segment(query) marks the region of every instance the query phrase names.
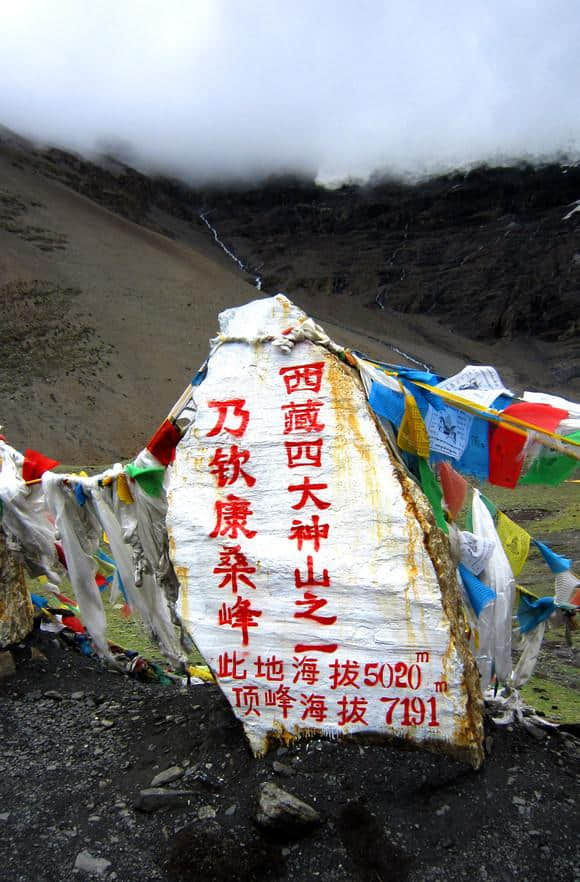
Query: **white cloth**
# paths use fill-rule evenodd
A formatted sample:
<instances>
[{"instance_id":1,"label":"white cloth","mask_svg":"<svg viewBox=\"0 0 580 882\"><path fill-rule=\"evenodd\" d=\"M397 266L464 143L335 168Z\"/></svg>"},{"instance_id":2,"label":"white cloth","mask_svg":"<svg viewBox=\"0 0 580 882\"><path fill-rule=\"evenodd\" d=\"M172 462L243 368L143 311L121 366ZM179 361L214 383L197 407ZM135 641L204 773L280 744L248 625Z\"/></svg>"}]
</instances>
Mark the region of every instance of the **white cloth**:
<instances>
[{"instance_id":1,"label":"white cloth","mask_svg":"<svg viewBox=\"0 0 580 882\"><path fill-rule=\"evenodd\" d=\"M494 547L482 571L481 580L496 592L496 599L486 607L482 614L493 609L493 622L489 623L492 630L491 647L494 668L498 681L506 682L512 671L511 643L512 633L512 611L515 588L515 582L511 567L495 528L491 514L481 499L479 491L474 489L472 505L473 533L482 540L490 540Z\"/></svg>"}]
</instances>

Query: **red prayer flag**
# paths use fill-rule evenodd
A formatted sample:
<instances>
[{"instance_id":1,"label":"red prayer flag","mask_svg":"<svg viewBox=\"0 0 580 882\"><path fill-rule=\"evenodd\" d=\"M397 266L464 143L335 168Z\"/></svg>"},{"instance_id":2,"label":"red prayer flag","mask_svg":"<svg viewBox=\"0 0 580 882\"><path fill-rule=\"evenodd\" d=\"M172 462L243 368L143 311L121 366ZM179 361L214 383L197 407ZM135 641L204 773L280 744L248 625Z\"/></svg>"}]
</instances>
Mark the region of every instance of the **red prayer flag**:
<instances>
[{"instance_id":1,"label":"red prayer flag","mask_svg":"<svg viewBox=\"0 0 580 882\"><path fill-rule=\"evenodd\" d=\"M53 460L34 450L28 449L25 452L25 456L22 468L22 476L25 481L30 481L40 479L45 472L52 469L59 464L59 461Z\"/></svg>"},{"instance_id":2,"label":"red prayer flag","mask_svg":"<svg viewBox=\"0 0 580 882\"><path fill-rule=\"evenodd\" d=\"M85 633L85 628L81 621L76 616L72 615L62 615L62 622L68 629L72 630L76 633L82 634Z\"/></svg>"},{"instance_id":3,"label":"red prayer flag","mask_svg":"<svg viewBox=\"0 0 580 882\"><path fill-rule=\"evenodd\" d=\"M489 480L491 484L513 489L516 485L522 470L524 458L522 454L526 440L526 436L508 429L503 426L490 426L489 439ZM541 429L554 432L561 421L568 417L568 411L545 404L526 402L518 402L508 406L502 414L515 417Z\"/></svg>"},{"instance_id":4,"label":"red prayer flag","mask_svg":"<svg viewBox=\"0 0 580 882\"><path fill-rule=\"evenodd\" d=\"M467 491L468 485L465 479L455 471L448 462L444 461L439 464L439 477L442 489L446 507L453 520L455 520L464 503Z\"/></svg>"},{"instance_id":5,"label":"red prayer flag","mask_svg":"<svg viewBox=\"0 0 580 882\"><path fill-rule=\"evenodd\" d=\"M166 419L156 432L147 445L147 448L163 466L167 466L172 463L175 457L175 449L181 438L181 434L171 421Z\"/></svg>"}]
</instances>

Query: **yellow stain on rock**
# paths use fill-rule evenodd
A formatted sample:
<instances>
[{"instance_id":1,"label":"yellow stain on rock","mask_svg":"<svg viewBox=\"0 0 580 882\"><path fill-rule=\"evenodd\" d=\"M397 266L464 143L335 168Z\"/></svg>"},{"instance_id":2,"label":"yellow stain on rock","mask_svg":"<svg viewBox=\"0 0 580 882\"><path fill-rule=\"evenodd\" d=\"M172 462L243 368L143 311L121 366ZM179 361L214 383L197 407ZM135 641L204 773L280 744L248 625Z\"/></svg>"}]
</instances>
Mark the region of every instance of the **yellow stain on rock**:
<instances>
[{"instance_id":1,"label":"yellow stain on rock","mask_svg":"<svg viewBox=\"0 0 580 882\"><path fill-rule=\"evenodd\" d=\"M189 620L189 601L188 597L189 587L189 567L175 564L174 569L180 585L180 617L184 620Z\"/></svg>"}]
</instances>

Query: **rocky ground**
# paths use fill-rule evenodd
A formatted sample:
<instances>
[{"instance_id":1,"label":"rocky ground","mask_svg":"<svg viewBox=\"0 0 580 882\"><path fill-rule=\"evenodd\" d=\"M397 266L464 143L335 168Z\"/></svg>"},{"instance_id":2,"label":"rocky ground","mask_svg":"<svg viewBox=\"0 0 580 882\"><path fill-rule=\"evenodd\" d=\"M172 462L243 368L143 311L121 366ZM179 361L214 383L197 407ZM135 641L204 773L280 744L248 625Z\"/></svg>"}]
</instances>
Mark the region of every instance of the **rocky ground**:
<instances>
[{"instance_id":1,"label":"rocky ground","mask_svg":"<svg viewBox=\"0 0 580 882\"><path fill-rule=\"evenodd\" d=\"M48 635L40 635L18 656L16 672L0 681L0 879L9 882L64 882L68 879L184 882L220 880L342 880L350 882L426 882L430 880L573 881L580 878L576 796L580 740L574 727L539 738L514 727L500 729L488 720L485 766L477 772L445 757L391 746L313 741L278 749L263 759L253 760L240 729L216 687L204 685L185 688L140 682L110 671ZM278 787L307 804L308 809L279 794Z\"/></svg>"}]
</instances>

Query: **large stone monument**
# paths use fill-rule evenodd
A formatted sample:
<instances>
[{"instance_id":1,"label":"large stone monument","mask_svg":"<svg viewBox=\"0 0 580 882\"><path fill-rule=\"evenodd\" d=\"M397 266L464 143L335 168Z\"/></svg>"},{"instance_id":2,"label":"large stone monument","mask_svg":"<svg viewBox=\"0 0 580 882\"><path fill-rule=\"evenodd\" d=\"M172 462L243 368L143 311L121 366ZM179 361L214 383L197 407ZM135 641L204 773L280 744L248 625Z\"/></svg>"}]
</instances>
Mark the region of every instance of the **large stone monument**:
<instances>
[{"instance_id":1,"label":"large stone monument","mask_svg":"<svg viewBox=\"0 0 580 882\"><path fill-rule=\"evenodd\" d=\"M449 751L478 766L482 760L481 696L475 663L467 645L454 564L450 558L447 539L435 525L427 500L399 463L369 406L357 371L322 346L306 341L282 348L271 341L303 323L307 316L281 295L223 312L204 380L193 391L198 413L178 448L171 476L168 523L173 560L180 582L179 611L244 729L255 754L263 754L272 740L286 741L307 735L395 737Z\"/></svg>"}]
</instances>

